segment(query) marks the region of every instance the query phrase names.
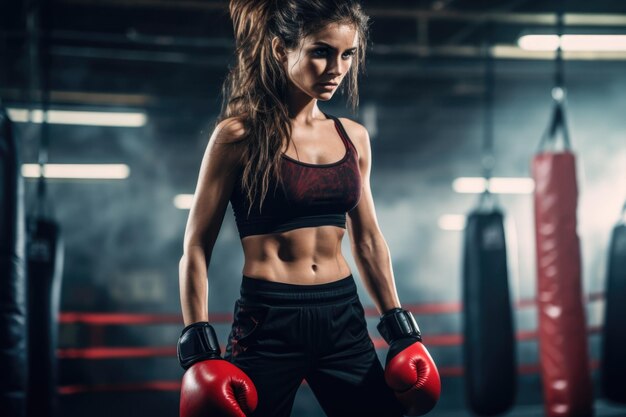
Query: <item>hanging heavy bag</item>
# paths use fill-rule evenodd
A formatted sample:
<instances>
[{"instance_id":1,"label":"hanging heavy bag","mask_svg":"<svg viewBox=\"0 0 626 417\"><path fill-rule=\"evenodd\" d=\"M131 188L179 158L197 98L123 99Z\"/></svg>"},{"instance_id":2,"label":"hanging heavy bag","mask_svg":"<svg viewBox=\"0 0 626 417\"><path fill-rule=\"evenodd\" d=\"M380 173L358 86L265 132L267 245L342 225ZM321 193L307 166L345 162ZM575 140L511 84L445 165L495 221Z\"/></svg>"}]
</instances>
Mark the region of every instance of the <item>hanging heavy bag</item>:
<instances>
[{"instance_id":1,"label":"hanging heavy bag","mask_svg":"<svg viewBox=\"0 0 626 417\"><path fill-rule=\"evenodd\" d=\"M478 415L493 415L503 413L512 406L515 398L516 380L515 340L509 291L506 247L502 213L498 209L486 211L476 210L469 214L466 225L464 243L463 281L464 341L463 345L466 393L471 410Z\"/></svg>"},{"instance_id":2,"label":"hanging heavy bag","mask_svg":"<svg viewBox=\"0 0 626 417\"><path fill-rule=\"evenodd\" d=\"M28 417L50 417L55 415L57 404L57 360L56 355L61 281L63 266L63 245L59 225L52 219L39 217L29 220L29 239L27 247L28 259L28 281L29 295L28 299L29 323L28 329L30 347L29 358L29 392Z\"/></svg>"},{"instance_id":3,"label":"hanging heavy bag","mask_svg":"<svg viewBox=\"0 0 626 417\"><path fill-rule=\"evenodd\" d=\"M535 183L534 204L536 240L537 292L539 351L546 417L588 417L593 415L593 399L587 340L587 329L584 311L581 277L581 262L576 213L578 193L576 178L575 157L569 150L569 140L561 100L556 100L551 125L542 139L539 149L532 162L532 172ZM559 128L563 131L563 150L555 150L556 133Z\"/></svg>"},{"instance_id":4,"label":"hanging heavy bag","mask_svg":"<svg viewBox=\"0 0 626 417\"><path fill-rule=\"evenodd\" d=\"M463 313L464 335L463 352L465 371L464 379L467 400L470 410L479 415L493 415L505 412L512 406L515 397L516 381L515 337L509 292L507 258L502 212L497 208L495 196L490 193L488 184L495 164L495 156L493 146L493 118L494 64L490 46L493 42L493 27L489 23L486 27L485 64L485 93L484 132L481 164L487 188L480 198L478 207L468 215L465 229L463 265Z\"/></svg>"},{"instance_id":5,"label":"hanging heavy bag","mask_svg":"<svg viewBox=\"0 0 626 417\"><path fill-rule=\"evenodd\" d=\"M626 332L624 328L624 320L626 316L626 203L622 213L622 220L613 229L609 250L605 296L605 313L603 331L601 369L603 392L608 399L626 405Z\"/></svg>"},{"instance_id":6,"label":"hanging heavy bag","mask_svg":"<svg viewBox=\"0 0 626 417\"><path fill-rule=\"evenodd\" d=\"M25 240L23 179L20 174L20 166L17 148L10 121L3 107L0 104L0 417L24 417L26 408L27 360L27 344L25 282Z\"/></svg>"}]
</instances>

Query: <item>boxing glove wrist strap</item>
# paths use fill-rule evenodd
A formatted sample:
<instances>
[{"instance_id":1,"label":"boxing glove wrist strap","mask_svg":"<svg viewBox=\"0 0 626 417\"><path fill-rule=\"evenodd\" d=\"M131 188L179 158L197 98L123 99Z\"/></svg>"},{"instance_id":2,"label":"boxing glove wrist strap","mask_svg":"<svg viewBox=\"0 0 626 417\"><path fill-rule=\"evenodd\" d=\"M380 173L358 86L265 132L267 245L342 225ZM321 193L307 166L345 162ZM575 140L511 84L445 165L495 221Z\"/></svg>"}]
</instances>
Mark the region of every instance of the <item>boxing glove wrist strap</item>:
<instances>
[{"instance_id":1,"label":"boxing glove wrist strap","mask_svg":"<svg viewBox=\"0 0 626 417\"><path fill-rule=\"evenodd\" d=\"M219 344L214 328L207 322L198 322L189 325L184 328L178 341L177 348L177 354L179 362L182 368L187 369L196 362L208 359L216 359L221 358L221 353Z\"/></svg>"},{"instance_id":2,"label":"boxing glove wrist strap","mask_svg":"<svg viewBox=\"0 0 626 417\"><path fill-rule=\"evenodd\" d=\"M385 341L389 344L399 339L407 337L411 337L420 341L422 340L419 328L411 312L409 312L401 308L395 308L385 313L381 316L380 321L377 326L379 332Z\"/></svg>"}]
</instances>

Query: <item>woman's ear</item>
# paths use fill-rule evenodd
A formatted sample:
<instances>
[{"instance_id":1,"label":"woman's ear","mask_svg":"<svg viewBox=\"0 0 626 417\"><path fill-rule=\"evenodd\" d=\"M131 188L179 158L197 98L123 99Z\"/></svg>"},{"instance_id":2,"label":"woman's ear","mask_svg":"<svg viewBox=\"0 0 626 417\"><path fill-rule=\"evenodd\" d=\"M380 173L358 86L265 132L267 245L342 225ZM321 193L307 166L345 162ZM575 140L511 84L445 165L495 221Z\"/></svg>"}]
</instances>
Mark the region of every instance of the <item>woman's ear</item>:
<instances>
[{"instance_id":1,"label":"woman's ear","mask_svg":"<svg viewBox=\"0 0 626 417\"><path fill-rule=\"evenodd\" d=\"M280 39L276 36L274 38L273 36L271 43L272 53L274 57L277 61L281 63L285 61L286 59L286 51L284 46Z\"/></svg>"}]
</instances>

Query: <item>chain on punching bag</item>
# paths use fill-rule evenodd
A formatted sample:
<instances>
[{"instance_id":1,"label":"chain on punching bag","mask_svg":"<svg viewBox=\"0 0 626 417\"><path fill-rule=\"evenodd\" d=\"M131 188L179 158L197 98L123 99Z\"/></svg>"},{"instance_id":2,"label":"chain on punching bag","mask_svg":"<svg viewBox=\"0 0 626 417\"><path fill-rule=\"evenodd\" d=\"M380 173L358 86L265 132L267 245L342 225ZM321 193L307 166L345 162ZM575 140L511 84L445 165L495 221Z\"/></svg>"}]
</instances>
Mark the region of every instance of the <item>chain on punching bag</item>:
<instances>
[{"instance_id":1,"label":"chain on punching bag","mask_svg":"<svg viewBox=\"0 0 626 417\"><path fill-rule=\"evenodd\" d=\"M620 220L613 229L609 249L605 298L605 305L602 348L602 356L601 367L603 392L609 400L624 404L626 404L626 346L626 333L624 329L624 319L626 315L626 202L622 210L622 215Z\"/></svg>"},{"instance_id":2,"label":"chain on punching bag","mask_svg":"<svg viewBox=\"0 0 626 417\"><path fill-rule=\"evenodd\" d=\"M478 207L471 212L467 218L464 240L463 275L464 341L463 347L466 393L470 409L478 415L493 415L503 413L512 406L515 398L516 376L515 339L509 288L506 244L503 212L496 206L495 197L490 192L487 185L485 192L481 195ZM492 110L494 76L490 45L486 45L485 95L485 115L482 163L485 183L489 184L495 160L493 149L493 117Z\"/></svg>"},{"instance_id":3,"label":"chain on punching bag","mask_svg":"<svg viewBox=\"0 0 626 417\"><path fill-rule=\"evenodd\" d=\"M27 372L27 348L25 266L24 194L17 146L10 120L0 101L0 417L24 417L26 408Z\"/></svg>"},{"instance_id":4,"label":"chain on punching bag","mask_svg":"<svg viewBox=\"0 0 626 417\"><path fill-rule=\"evenodd\" d=\"M557 51L556 85L553 90L554 106L551 122L540 143L539 149L532 162L532 174L535 182L534 205L536 242L538 327L539 341L539 351L546 417L588 417L593 415L593 399L587 340L587 329L582 296L580 241L577 234L577 218L576 214L578 194L574 153L570 150L569 136L565 119L562 59L560 45ZM562 34L563 12L558 15L558 35ZM562 133L562 147L557 146L559 129Z\"/></svg>"}]
</instances>

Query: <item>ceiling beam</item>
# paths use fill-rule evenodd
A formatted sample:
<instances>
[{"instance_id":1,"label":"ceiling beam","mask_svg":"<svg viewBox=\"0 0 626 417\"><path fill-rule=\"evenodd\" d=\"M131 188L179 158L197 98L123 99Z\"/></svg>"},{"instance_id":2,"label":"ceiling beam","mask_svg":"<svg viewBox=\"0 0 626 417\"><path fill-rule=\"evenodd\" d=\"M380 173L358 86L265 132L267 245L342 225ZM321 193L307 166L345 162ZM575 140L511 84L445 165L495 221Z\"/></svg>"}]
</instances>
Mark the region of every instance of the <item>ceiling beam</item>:
<instances>
[{"instance_id":1,"label":"ceiling beam","mask_svg":"<svg viewBox=\"0 0 626 417\"><path fill-rule=\"evenodd\" d=\"M448 10L441 10L437 11L420 9L404 8L376 8L367 10L370 16L405 19L422 19L456 21L477 22L488 22L548 26L556 24L556 13L530 13L508 12L472 12ZM563 23L567 26L626 26L626 14L603 14L581 13L565 13Z\"/></svg>"},{"instance_id":2,"label":"ceiling beam","mask_svg":"<svg viewBox=\"0 0 626 417\"><path fill-rule=\"evenodd\" d=\"M61 0L57 3L80 5L95 7L114 7L137 8L150 8L196 10L215 10L228 11L228 2L201 1L191 0Z\"/></svg>"},{"instance_id":3,"label":"ceiling beam","mask_svg":"<svg viewBox=\"0 0 626 417\"><path fill-rule=\"evenodd\" d=\"M75 104L100 106L104 105L108 105L137 107L153 105L156 101L155 97L144 94L121 93L99 92L71 91L53 90L49 92L51 101ZM0 95L6 99L15 102L27 101L28 99L24 94L24 90L13 88L8 88L4 89L0 89ZM35 101L41 100L41 90L35 90L33 96Z\"/></svg>"},{"instance_id":4,"label":"ceiling beam","mask_svg":"<svg viewBox=\"0 0 626 417\"><path fill-rule=\"evenodd\" d=\"M556 13L526 13L501 11L473 12L445 9L436 10L419 8L395 7L391 6L383 8L365 8L366 13L373 17L380 17L404 19L420 19L477 22L488 22L533 25L556 25ZM220 11L228 12L228 2L222 1L175 0L59 0L58 2L64 4L75 4L93 7L102 6L107 6L131 8L157 8L191 10ZM567 26L626 26L626 14L598 13L565 13L563 23Z\"/></svg>"}]
</instances>

